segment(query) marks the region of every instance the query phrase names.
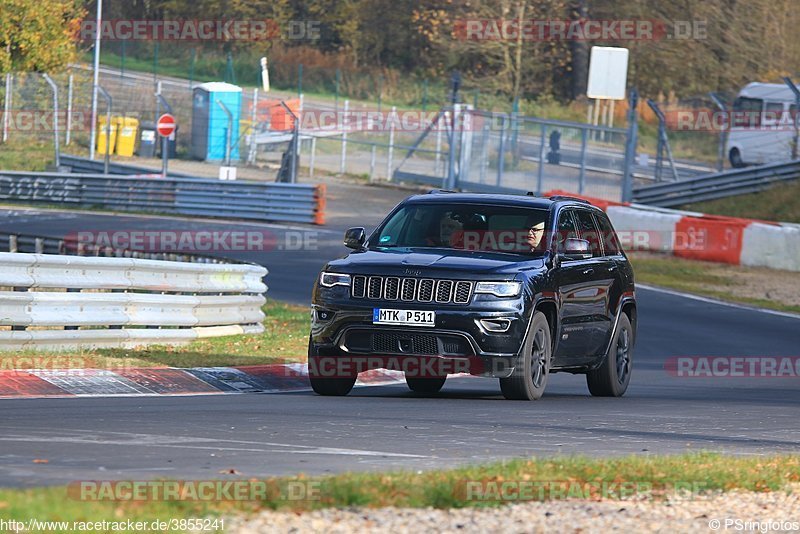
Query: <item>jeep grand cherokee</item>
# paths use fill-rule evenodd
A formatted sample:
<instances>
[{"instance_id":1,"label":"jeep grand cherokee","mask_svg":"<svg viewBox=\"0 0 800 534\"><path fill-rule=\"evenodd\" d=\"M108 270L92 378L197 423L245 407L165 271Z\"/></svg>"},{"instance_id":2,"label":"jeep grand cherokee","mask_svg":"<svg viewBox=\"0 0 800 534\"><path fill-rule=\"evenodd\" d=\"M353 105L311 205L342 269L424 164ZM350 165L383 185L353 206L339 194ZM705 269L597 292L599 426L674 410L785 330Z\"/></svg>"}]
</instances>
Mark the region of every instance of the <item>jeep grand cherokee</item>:
<instances>
[{"instance_id":1,"label":"jeep grand cherokee","mask_svg":"<svg viewBox=\"0 0 800 534\"><path fill-rule=\"evenodd\" d=\"M379 367L403 369L408 387L415 392L436 393L444 384L448 373L462 372L499 379L501 391L507 399L535 400L543 395L550 372L585 374L591 395L621 397L629 385L636 326L633 270L605 213L587 202L575 198L472 194L436 191L410 197L399 204L368 237L363 227L348 229L343 243L353 251L325 265L314 286L309 351L309 375L313 390L322 395L347 395L360 372Z\"/></svg>"}]
</instances>

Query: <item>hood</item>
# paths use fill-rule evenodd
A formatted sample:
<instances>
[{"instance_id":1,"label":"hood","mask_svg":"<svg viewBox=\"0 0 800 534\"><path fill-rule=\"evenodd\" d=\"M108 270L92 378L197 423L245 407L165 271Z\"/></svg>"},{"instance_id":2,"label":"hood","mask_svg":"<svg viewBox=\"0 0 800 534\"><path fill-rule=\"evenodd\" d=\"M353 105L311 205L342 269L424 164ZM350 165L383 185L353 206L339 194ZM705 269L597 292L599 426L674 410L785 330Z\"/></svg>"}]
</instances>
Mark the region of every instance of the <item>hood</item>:
<instances>
[{"instance_id":1,"label":"hood","mask_svg":"<svg viewBox=\"0 0 800 534\"><path fill-rule=\"evenodd\" d=\"M353 252L344 258L330 262L327 266L335 271L356 274L386 274L412 276L433 276L438 273L445 275L455 272L463 273L465 279L471 274L496 274L511 277L521 271L543 267L545 260L541 257L528 257L509 254L439 249L415 249L403 248L395 249L372 250Z\"/></svg>"}]
</instances>

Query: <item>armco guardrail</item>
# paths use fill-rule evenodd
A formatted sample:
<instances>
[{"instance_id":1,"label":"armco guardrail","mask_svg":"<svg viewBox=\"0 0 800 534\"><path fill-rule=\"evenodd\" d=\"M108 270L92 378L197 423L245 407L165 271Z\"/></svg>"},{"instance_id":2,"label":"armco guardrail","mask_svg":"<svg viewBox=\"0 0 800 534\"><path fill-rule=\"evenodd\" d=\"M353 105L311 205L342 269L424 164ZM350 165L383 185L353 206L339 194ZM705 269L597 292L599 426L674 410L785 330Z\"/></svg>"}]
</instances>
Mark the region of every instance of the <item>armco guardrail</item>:
<instances>
[{"instance_id":1,"label":"armco guardrail","mask_svg":"<svg viewBox=\"0 0 800 534\"><path fill-rule=\"evenodd\" d=\"M248 181L224 181L202 178L170 177L166 178L143 178L138 176L92 174L71 174L43 172L0 171L0 199L4 200L63 205L75 207L97 207L118 210L270 221L324 224L325 185L294 184Z\"/></svg>"},{"instance_id":2,"label":"armco guardrail","mask_svg":"<svg viewBox=\"0 0 800 534\"><path fill-rule=\"evenodd\" d=\"M762 191L774 183L800 178L800 161L794 161L734 170L702 176L687 180L639 187L634 189L633 197L635 202L661 207L673 207L691 203Z\"/></svg>"},{"instance_id":3,"label":"armco guardrail","mask_svg":"<svg viewBox=\"0 0 800 534\"><path fill-rule=\"evenodd\" d=\"M201 255L170 252L142 251L116 248L90 243L81 243L76 240L45 236L0 232L0 252L73 255L84 256L120 257L200 263L243 263L231 259Z\"/></svg>"},{"instance_id":4,"label":"armco guardrail","mask_svg":"<svg viewBox=\"0 0 800 534\"><path fill-rule=\"evenodd\" d=\"M12 330L0 330L0 349L130 347L152 343L163 344L185 343L198 338L263 332L263 307L266 287L262 280L267 272L265 268L253 265L200 264L126 258L107 258L15 253L0 253L0 326L10 326Z\"/></svg>"}]
</instances>

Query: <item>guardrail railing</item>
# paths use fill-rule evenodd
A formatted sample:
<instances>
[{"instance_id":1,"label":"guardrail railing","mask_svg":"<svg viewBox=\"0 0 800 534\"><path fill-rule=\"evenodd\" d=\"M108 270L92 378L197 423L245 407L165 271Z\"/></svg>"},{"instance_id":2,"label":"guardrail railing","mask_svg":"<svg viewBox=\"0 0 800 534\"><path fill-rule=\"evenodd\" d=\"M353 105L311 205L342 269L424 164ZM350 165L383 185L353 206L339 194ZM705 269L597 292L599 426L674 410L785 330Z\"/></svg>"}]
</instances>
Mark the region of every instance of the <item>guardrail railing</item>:
<instances>
[{"instance_id":1,"label":"guardrail railing","mask_svg":"<svg viewBox=\"0 0 800 534\"><path fill-rule=\"evenodd\" d=\"M206 337L262 332L264 315L261 309L267 288L262 279L267 273L266 269L257 265L203 264L139 259L67 256L46 254L0 253L0 351L33 348L58 348L131 347L148 344L179 344Z\"/></svg>"},{"instance_id":2,"label":"guardrail railing","mask_svg":"<svg viewBox=\"0 0 800 534\"><path fill-rule=\"evenodd\" d=\"M661 207L673 207L691 203L762 191L774 183L800 178L800 161L793 161L734 170L702 176L681 181L639 187L634 189L633 197L634 202Z\"/></svg>"}]
</instances>

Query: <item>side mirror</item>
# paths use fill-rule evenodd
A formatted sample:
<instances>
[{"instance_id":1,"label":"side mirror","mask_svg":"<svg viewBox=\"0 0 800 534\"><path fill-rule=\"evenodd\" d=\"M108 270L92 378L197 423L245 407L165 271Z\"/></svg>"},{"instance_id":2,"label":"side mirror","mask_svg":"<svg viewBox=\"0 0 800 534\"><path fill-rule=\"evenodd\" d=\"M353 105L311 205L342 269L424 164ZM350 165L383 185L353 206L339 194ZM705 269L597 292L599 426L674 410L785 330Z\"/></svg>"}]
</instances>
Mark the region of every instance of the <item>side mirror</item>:
<instances>
[{"instance_id":1,"label":"side mirror","mask_svg":"<svg viewBox=\"0 0 800 534\"><path fill-rule=\"evenodd\" d=\"M366 233L364 227L355 227L347 230L344 236L344 245L350 249L359 250L363 249L366 238Z\"/></svg>"},{"instance_id":2,"label":"side mirror","mask_svg":"<svg viewBox=\"0 0 800 534\"><path fill-rule=\"evenodd\" d=\"M577 260L588 259L592 257L592 254L589 249L590 245L589 241L581 239L571 238L567 238L564 244L563 258L567 260Z\"/></svg>"}]
</instances>

